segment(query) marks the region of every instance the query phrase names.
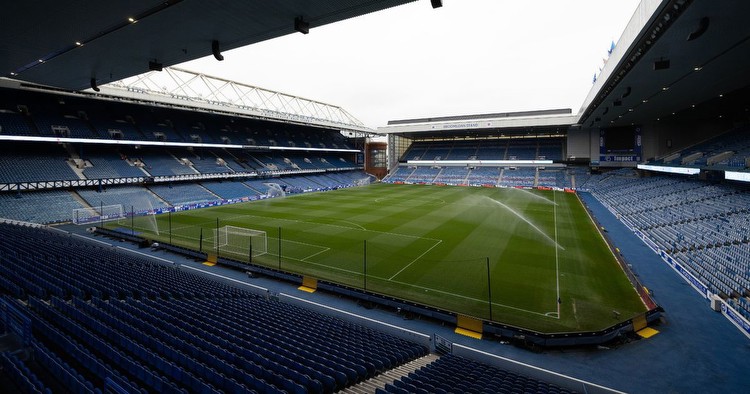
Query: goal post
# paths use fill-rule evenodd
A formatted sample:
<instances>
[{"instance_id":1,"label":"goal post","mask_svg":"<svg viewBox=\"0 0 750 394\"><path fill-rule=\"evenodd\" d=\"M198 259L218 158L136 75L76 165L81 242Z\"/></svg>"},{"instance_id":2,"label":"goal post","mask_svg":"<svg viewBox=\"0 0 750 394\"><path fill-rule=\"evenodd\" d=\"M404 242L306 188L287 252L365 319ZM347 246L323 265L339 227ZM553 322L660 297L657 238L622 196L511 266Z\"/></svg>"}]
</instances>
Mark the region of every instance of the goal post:
<instances>
[{"instance_id":1,"label":"goal post","mask_svg":"<svg viewBox=\"0 0 750 394\"><path fill-rule=\"evenodd\" d=\"M214 229L214 241L220 255L231 257L242 261L267 254L268 253L267 236L265 231L247 228L232 226L225 226L218 229Z\"/></svg>"},{"instance_id":2,"label":"goal post","mask_svg":"<svg viewBox=\"0 0 750 394\"><path fill-rule=\"evenodd\" d=\"M121 204L116 205L94 206L90 208L81 208L73 209L72 214L72 222L75 224L86 224L94 222L116 220L124 218L124 210Z\"/></svg>"}]
</instances>

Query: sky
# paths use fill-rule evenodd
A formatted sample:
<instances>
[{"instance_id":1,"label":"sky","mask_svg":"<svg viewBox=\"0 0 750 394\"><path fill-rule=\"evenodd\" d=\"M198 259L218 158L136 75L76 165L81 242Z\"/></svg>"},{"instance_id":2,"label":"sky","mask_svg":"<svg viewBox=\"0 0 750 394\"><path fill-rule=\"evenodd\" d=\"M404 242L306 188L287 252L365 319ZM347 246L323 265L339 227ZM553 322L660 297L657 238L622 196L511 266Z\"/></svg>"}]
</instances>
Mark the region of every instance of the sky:
<instances>
[{"instance_id":1,"label":"sky","mask_svg":"<svg viewBox=\"0 0 750 394\"><path fill-rule=\"evenodd\" d=\"M546 109L570 108L577 113L592 85L592 79L602 65L612 42L616 43L641 0L444 0L442 8L432 9L429 1L422 0L325 26L312 27L307 35L298 33L224 52L224 61L218 62L211 56L181 64L176 67L340 106L371 128L383 127L390 120Z\"/></svg>"}]
</instances>

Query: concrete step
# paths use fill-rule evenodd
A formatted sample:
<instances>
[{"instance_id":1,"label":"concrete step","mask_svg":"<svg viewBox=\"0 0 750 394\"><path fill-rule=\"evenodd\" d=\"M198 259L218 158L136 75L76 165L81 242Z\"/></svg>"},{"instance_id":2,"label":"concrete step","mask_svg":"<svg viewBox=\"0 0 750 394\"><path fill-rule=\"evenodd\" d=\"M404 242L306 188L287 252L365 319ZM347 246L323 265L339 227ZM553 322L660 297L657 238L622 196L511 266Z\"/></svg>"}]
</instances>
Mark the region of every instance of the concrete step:
<instances>
[{"instance_id":1,"label":"concrete step","mask_svg":"<svg viewBox=\"0 0 750 394\"><path fill-rule=\"evenodd\" d=\"M348 394L361 394L365 393L372 394L379 388L384 388L386 384L390 383L403 377L416 370L433 362L440 357L436 354L430 354L405 364L396 367L375 376L367 380L338 392Z\"/></svg>"}]
</instances>

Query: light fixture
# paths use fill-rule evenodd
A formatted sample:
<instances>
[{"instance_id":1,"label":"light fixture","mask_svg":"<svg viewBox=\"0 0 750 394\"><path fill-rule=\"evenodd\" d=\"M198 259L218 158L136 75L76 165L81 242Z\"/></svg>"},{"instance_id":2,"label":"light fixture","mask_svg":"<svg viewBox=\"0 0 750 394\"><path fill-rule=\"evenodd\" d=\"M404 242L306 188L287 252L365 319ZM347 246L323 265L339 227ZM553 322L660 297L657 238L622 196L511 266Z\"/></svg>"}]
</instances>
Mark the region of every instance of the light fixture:
<instances>
[{"instance_id":1,"label":"light fixture","mask_svg":"<svg viewBox=\"0 0 750 394\"><path fill-rule=\"evenodd\" d=\"M642 101L643 103L647 103L648 101L648 99L643 99Z\"/></svg>"},{"instance_id":2,"label":"light fixture","mask_svg":"<svg viewBox=\"0 0 750 394\"><path fill-rule=\"evenodd\" d=\"M90 85L93 91L94 90L95 92L99 92L100 90L101 89L97 86L97 82L95 77L94 79L93 76L90 80Z\"/></svg>"},{"instance_id":3,"label":"light fixture","mask_svg":"<svg viewBox=\"0 0 750 394\"><path fill-rule=\"evenodd\" d=\"M666 91L669 90L669 87L666 86L662 88L662 91Z\"/></svg>"},{"instance_id":4,"label":"light fixture","mask_svg":"<svg viewBox=\"0 0 750 394\"><path fill-rule=\"evenodd\" d=\"M83 45L82 42L78 41L76 41L75 44L77 46L81 46Z\"/></svg>"},{"instance_id":5,"label":"light fixture","mask_svg":"<svg viewBox=\"0 0 750 394\"><path fill-rule=\"evenodd\" d=\"M702 70L702 66L695 66L694 69L695 72L700 71Z\"/></svg>"},{"instance_id":6,"label":"light fixture","mask_svg":"<svg viewBox=\"0 0 750 394\"><path fill-rule=\"evenodd\" d=\"M10 72L10 75L13 76L17 76L18 74L14 72Z\"/></svg>"},{"instance_id":7,"label":"light fixture","mask_svg":"<svg viewBox=\"0 0 750 394\"><path fill-rule=\"evenodd\" d=\"M129 17L127 20L129 21L127 22L134 23L137 21L132 17Z\"/></svg>"}]
</instances>

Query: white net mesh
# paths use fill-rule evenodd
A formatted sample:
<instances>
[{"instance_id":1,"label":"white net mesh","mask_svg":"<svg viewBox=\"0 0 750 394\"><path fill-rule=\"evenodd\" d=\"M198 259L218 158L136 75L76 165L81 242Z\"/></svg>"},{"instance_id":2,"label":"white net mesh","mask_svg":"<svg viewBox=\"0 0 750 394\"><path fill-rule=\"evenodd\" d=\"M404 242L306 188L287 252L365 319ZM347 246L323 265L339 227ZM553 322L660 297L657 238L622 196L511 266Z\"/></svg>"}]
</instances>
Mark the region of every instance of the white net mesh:
<instances>
[{"instance_id":1,"label":"white net mesh","mask_svg":"<svg viewBox=\"0 0 750 394\"><path fill-rule=\"evenodd\" d=\"M268 187L267 198L284 197L286 196L286 193L283 187L277 183L263 183Z\"/></svg>"},{"instance_id":2,"label":"white net mesh","mask_svg":"<svg viewBox=\"0 0 750 394\"><path fill-rule=\"evenodd\" d=\"M372 181L373 177L372 176L368 176L368 177L355 180L354 183L354 185L359 186L369 185Z\"/></svg>"},{"instance_id":3,"label":"white net mesh","mask_svg":"<svg viewBox=\"0 0 750 394\"><path fill-rule=\"evenodd\" d=\"M105 206L97 206L89 208L84 208L74 209L72 213L72 222L75 224L85 224L100 221L108 221L120 219L124 217L123 205L107 205Z\"/></svg>"},{"instance_id":4,"label":"white net mesh","mask_svg":"<svg viewBox=\"0 0 750 394\"><path fill-rule=\"evenodd\" d=\"M231 257L243 260L250 256L255 257L267 254L267 236L265 231L232 226L225 226L218 229L214 229L214 239L218 247L219 255Z\"/></svg>"}]
</instances>

